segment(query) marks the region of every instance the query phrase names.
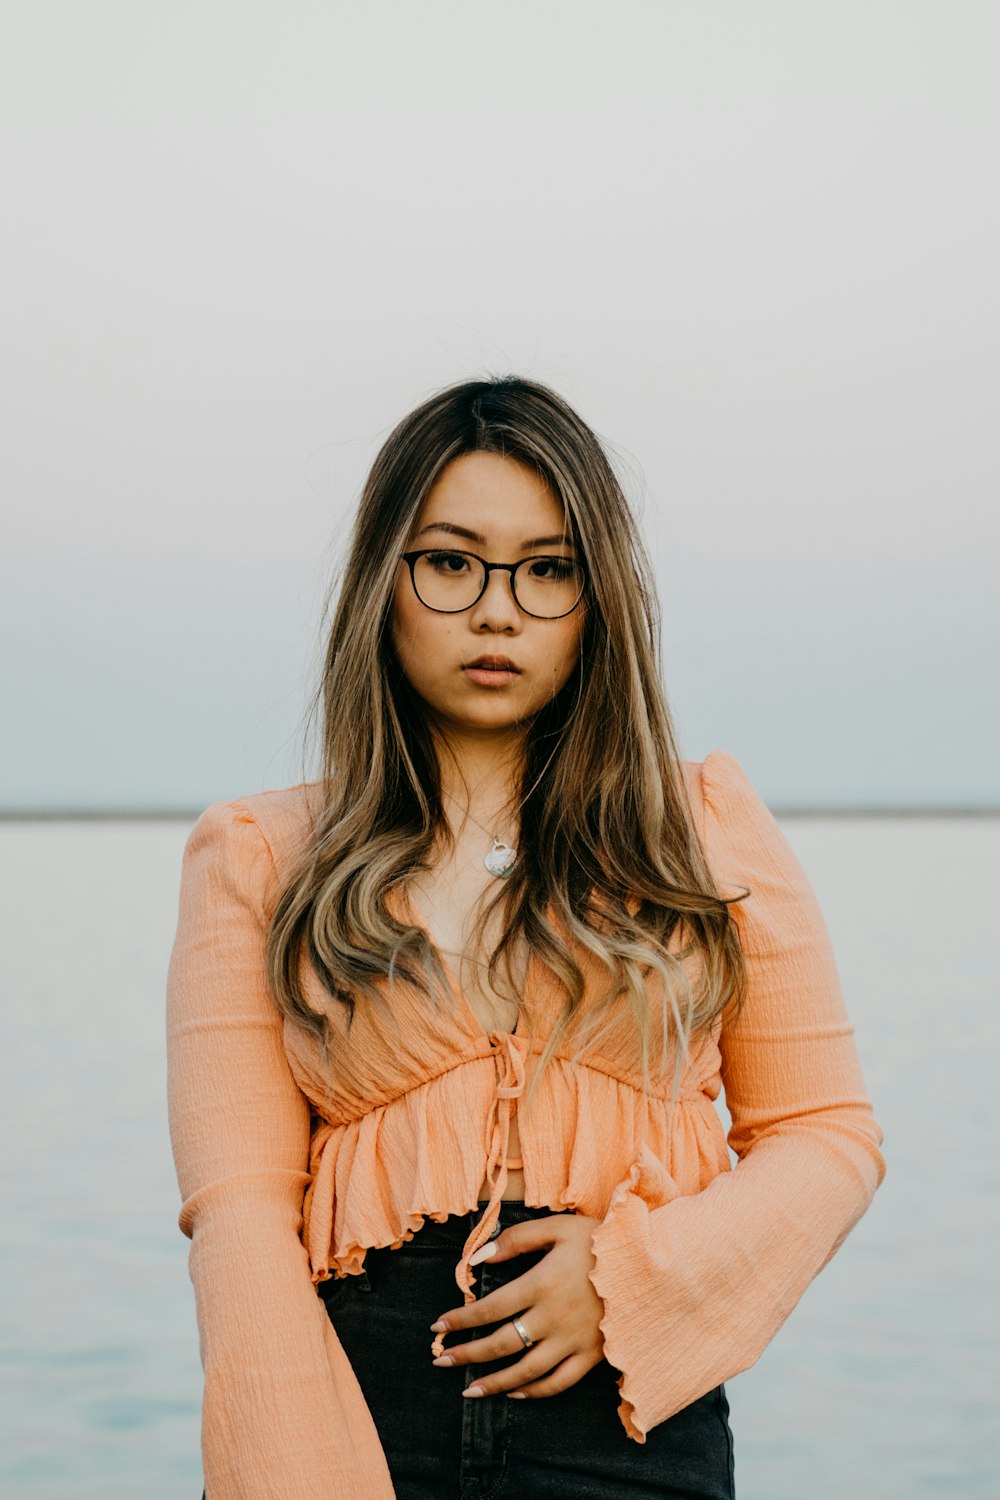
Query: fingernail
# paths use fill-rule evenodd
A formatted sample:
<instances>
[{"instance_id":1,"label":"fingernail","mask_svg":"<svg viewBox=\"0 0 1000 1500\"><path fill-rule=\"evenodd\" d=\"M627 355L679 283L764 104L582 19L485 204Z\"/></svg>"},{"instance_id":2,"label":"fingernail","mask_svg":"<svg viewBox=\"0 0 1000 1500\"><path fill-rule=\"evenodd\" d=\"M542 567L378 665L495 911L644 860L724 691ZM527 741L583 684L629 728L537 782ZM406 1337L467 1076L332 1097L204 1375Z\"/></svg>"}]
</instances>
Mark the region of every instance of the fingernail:
<instances>
[{"instance_id":1,"label":"fingernail","mask_svg":"<svg viewBox=\"0 0 1000 1500\"><path fill-rule=\"evenodd\" d=\"M479 1248L470 1258L469 1262L470 1266L476 1265L493 1256L496 1252L496 1241L490 1241Z\"/></svg>"},{"instance_id":2,"label":"fingernail","mask_svg":"<svg viewBox=\"0 0 1000 1500\"><path fill-rule=\"evenodd\" d=\"M508 1392L508 1399L526 1399L525 1392Z\"/></svg>"},{"instance_id":3,"label":"fingernail","mask_svg":"<svg viewBox=\"0 0 1000 1500\"><path fill-rule=\"evenodd\" d=\"M454 1361L452 1357L447 1355L443 1355L432 1360L432 1363L437 1366L449 1366L453 1365Z\"/></svg>"},{"instance_id":4,"label":"fingernail","mask_svg":"<svg viewBox=\"0 0 1000 1500\"><path fill-rule=\"evenodd\" d=\"M444 1321L438 1320L430 1325L430 1331L435 1332L443 1332L447 1331L447 1325Z\"/></svg>"},{"instance_id":5,"label":"fingernail","mask_svg":"<svg viewBox=\"0 0 1000 1500\"><path fill-rule=\"evenodd\" d=\"M482 1386L476 1385L471 1385L463 1390L463 1396L474 1397L478 1397L484 1394Z\"/></svg>"}]
</instances>

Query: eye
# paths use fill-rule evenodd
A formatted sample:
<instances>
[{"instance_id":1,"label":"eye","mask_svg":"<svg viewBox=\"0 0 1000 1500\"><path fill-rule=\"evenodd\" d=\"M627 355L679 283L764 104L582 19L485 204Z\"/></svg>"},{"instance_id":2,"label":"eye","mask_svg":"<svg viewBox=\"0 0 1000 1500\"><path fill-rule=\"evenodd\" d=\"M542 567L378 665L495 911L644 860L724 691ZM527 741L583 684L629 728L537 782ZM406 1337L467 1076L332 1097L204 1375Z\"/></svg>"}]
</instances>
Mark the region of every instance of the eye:
<instances>
[{"instance_id":1,"label":"eye","mask_svg":"<svg viewBox=\"0 0 1000 1500\"><path fill-rule=\"evenodd\" d=\"M439 573L446 574L450 576L458 576L469 569L469 559L466 554L454 551L436 551L425 554L425 562Z\"/></svg>"},{"instance_id":2,"label":"eye","mask_svg":"<svg viewBox=\"0 0 1000 1500\"><path fill-rule=\"evenodd\" d=\"M528 570L531 577L546 581L564 581L574 577L576 570L576 563L572 560L553 557L535 559L531 562Z\"/></svg>"}]
</instances>

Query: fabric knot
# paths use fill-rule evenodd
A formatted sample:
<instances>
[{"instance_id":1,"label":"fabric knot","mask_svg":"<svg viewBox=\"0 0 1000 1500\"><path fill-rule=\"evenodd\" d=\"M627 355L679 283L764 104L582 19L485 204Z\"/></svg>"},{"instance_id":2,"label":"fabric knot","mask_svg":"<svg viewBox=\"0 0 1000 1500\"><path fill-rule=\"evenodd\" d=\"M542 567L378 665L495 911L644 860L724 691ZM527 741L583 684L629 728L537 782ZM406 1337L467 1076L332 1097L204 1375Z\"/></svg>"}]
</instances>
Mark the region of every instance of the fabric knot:
<instances>
[{"instance_id":1,"label":"fabric knot","mask_svg":"<svg viewBox=\"0 0 1000 1500\"><path fill-rule=\"evenodd\" d=\"M496 1099L510 1099L519 1097L524 1093L525 1079L525 1067L524 1056L527 1046L526 1038L504 1031L493 1031L489 1036L498 1073L498 1082L496 1092Z\"/></svg>"}]
</instances>

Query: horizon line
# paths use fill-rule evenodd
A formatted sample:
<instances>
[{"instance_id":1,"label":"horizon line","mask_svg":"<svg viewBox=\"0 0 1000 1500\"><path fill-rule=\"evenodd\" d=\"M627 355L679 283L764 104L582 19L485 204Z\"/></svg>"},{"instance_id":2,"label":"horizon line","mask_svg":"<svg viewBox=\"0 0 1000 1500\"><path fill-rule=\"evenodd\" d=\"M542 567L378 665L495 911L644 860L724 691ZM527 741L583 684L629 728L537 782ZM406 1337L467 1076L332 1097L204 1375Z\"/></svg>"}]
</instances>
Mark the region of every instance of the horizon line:
<instances>
[{"instance_id":1,"label":"horizon line","mask_svg":"<svg viewBox=\"0 0 1000 1500\"><path fill-rule=\"evenodd\" d=\"M969 804L827 804L767 805L774 818L985 818L1000 816L1000 804L983 803ZM195 821L210 803L200 808L120 808L110 807L88 808L0 808L0 822L111 821L151 822L156 821Z\"/></svg>"}]
</instances>

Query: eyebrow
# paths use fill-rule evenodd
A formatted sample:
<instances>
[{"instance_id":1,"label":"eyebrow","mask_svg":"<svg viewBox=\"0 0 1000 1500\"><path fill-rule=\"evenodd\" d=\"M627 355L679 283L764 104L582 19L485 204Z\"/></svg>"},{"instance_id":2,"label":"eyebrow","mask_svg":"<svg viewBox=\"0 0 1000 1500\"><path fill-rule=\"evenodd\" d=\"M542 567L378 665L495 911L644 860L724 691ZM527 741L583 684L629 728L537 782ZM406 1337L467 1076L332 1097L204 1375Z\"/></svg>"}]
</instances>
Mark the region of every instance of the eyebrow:
<instances>
[{"instance_id":1,"label":"eyebrow","mask_svg":"<svg viewBox=\"0 0 1000 1500\"><path fill-rule=\"evenodd\" d=\"M485 537L455 523L444 521L425 525L417 534L418 538L429 531L441 530L483 545L486 541ZM575 546L573 538L561 533L553 535L531 538L522 542L520 550L547 545L564 545L570 547Z\"/></svg>"}]
</instances>

